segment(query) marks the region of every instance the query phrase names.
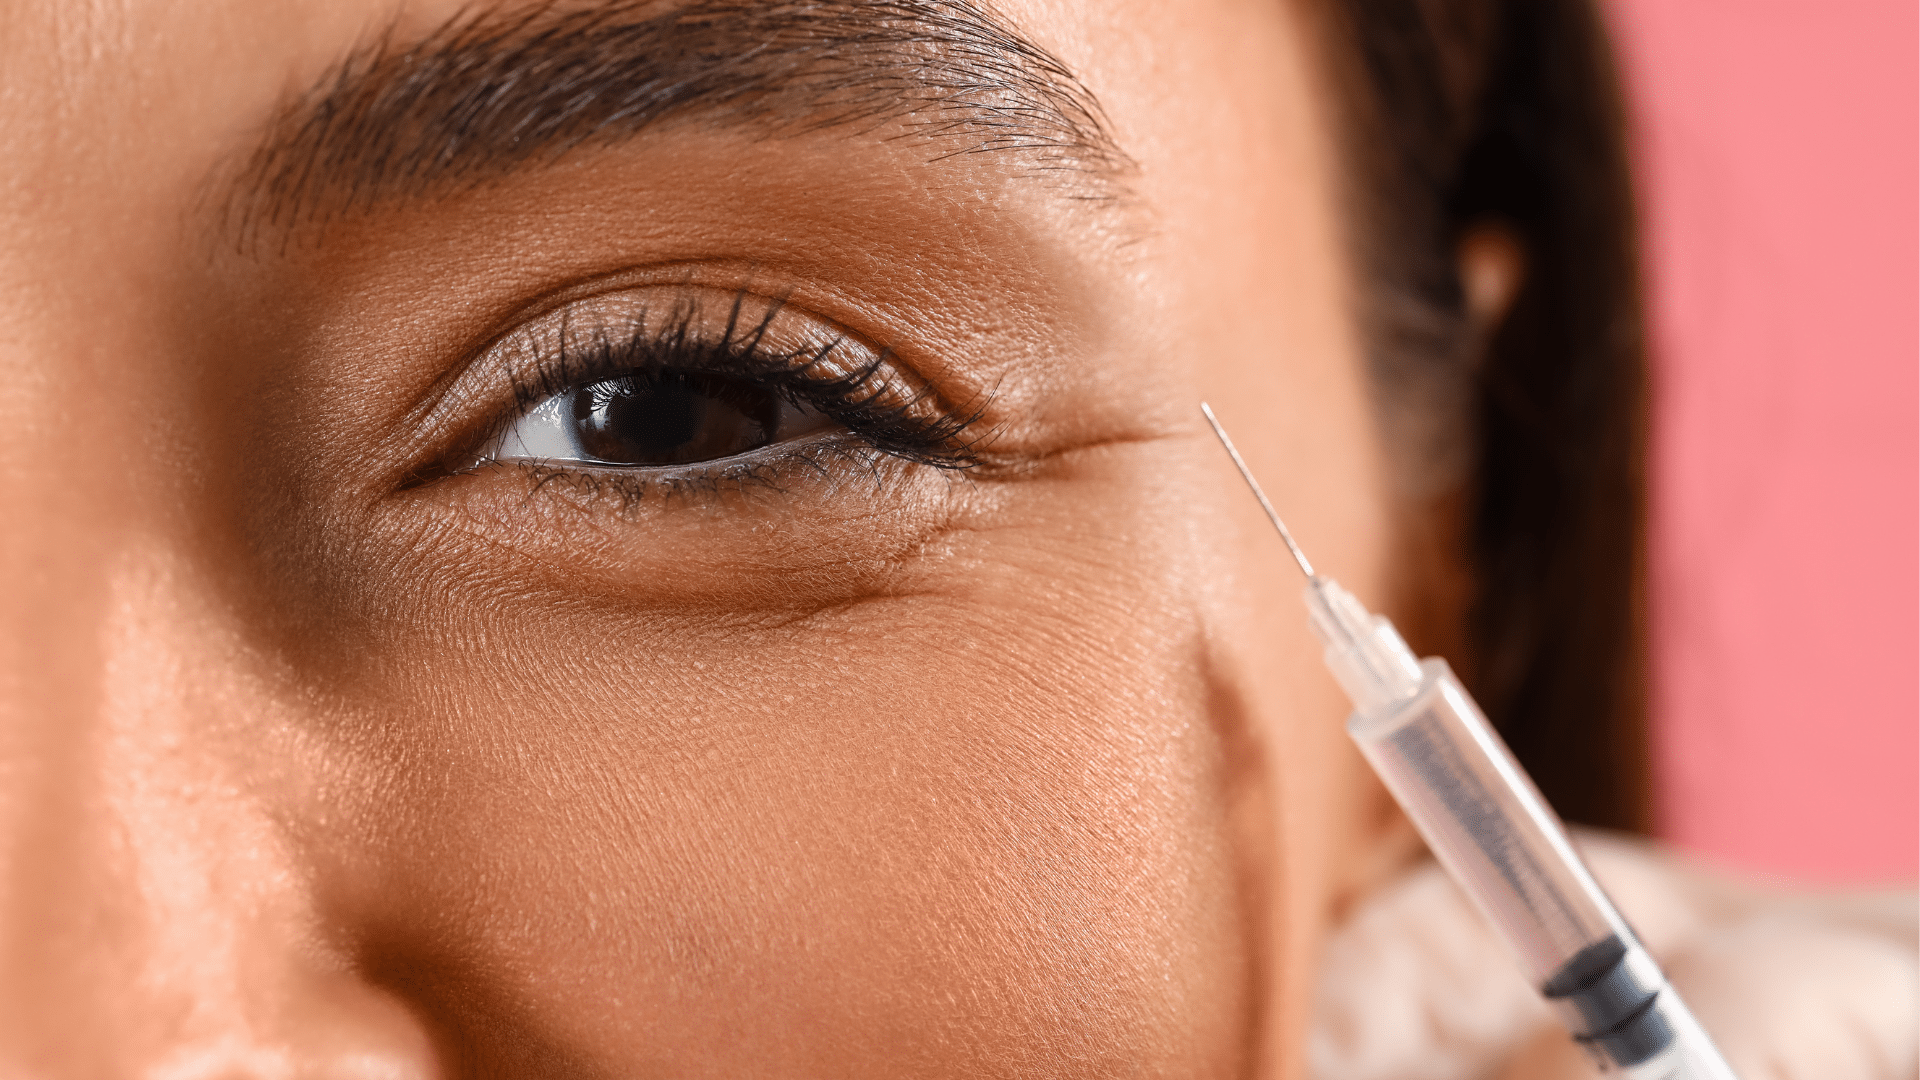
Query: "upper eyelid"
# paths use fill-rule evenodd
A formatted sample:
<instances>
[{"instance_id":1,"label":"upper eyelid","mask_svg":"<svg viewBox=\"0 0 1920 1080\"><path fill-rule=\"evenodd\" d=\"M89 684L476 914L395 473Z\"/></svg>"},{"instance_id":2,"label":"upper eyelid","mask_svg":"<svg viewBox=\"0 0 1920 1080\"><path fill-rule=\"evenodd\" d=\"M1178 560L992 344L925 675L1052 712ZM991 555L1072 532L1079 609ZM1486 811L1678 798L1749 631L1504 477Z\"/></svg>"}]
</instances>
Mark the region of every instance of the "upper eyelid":
<instances>
[{"instance_id":1,"label":"upper eyelid","mask_svg":"<svg viewBox=\"0 0 1920 1080\"><path fill-rule=\"evenodd\" d=\"M758 298L765 310L742 312L742 295L736 295L717 334L712 329L700 334L689 334L691 318L681 325L682 315L669 312L658 336L648 336L644 323L651 312L641 308L632 321L612 320L590 332L593 336L582 342L578 331L570 331L563 321L553 345L557 359L534 362L530 371L515 373L514 392L516 403L523 413L560 394L603 380L631 373L631 363L626 357L637 351L651 352L668 343L669 335L678 335L671 345L737 358L763 358L747 375L775 375L805 359L847 345L845 334L829 334L818 340L796 341L775 355L788 359L786 364L777 364L763 349L769 328L786 306L780 298ZM517 376L532 375L539 381L529 384Z\"/></svg>"},{"instance_id":2,"label":"upper eyelid","mask_svg":"<svg viewBox=\"0 0 1920 1080\"><path fill-rule=\"evenodd\" d=\"M643 293L657 294L662 301L677 296L711 304L716 301L731 304L733 296L742 291L701 285L643 284L573 298L516 323L480 348L415 409L409 425L421 433L421 441L445 439L470 422L476 408L496 413L515 404L515 373L533 371L541 364L536 344L529 339L556 322L571 322L579 312L619 304L623 298ZM835 325L784 300L780 310L827 325ZM862 340L848 334L844 347L866 350L870 348ZM538 402L519 402L526 408Z\"/></svg>"}]
</instances>

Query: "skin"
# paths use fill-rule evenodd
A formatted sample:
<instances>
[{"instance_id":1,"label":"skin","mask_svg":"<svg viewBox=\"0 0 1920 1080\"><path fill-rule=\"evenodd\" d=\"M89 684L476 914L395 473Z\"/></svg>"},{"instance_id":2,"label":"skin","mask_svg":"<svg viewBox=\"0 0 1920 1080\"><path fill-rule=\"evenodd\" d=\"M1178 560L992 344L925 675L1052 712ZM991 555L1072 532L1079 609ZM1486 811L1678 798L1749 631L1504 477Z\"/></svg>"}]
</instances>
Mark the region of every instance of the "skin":
<instances>
[{"instance_id":1,"label":"skin","mask_svg":"<svg viewBox=\"0 0 1920 1080\"><path fill-rule=\"evenodd\" d=\"M1392 569L1442 559L1448 519L1398 498L1359 357L1313 29L1288 5L1251 0L1005 0L996 10L1079 75L1134 163L1123 205L1090 211L1005 165L931 163L924 147L842 132L769 140L692 128L665 130L457 195L374 208L282 245L223 244L207 194L282 100L394 14L384 2L117 4L14 2L0 12L0 414L0 566L0 1074L56 1077L805 1076L1296 1076L1314 950L1332 916L1409 851L1401 826L1339 732L1347 704L1322 668L1296 598L1300 580L1196 410L1210 398L1315 561L1372 606L1444 635L1454 601L1418 592ZM788 295L797 311L886 346L948 397L990 396L991 465L967 477L897 463L635 499L500 467L408 486L405 470L498 418L506 386L477 377L432 417L416 408L517 322L578 293L692 284ZM1474 288L1476 310L1498 311L1513 255L1496 244ZM422 2L401 16L402 33L436 26L455 6Z\"/></svg>"}]
</instances>

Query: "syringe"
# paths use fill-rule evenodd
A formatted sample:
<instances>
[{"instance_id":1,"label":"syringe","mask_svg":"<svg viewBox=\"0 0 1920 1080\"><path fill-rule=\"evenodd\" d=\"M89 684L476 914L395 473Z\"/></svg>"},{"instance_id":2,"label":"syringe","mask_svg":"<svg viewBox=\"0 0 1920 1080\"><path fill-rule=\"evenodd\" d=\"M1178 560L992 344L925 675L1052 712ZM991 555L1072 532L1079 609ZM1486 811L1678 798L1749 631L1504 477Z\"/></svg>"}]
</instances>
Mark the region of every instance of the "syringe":
<instances>
[{"instance_id":1,"label":"syringe","mask_svg":"<svg viewBox=\"0 0 1920 1080\"><path fill-rule=\"evenodd\" d=\"M1314 631L1324 645L1326 663L1353 703L1347 731L1448 872L1515 952L1528 976L1601 1070L1636 1080L1737 1080L1732 1070L1573 849L1561 823L1442 658L1417 659L1386 617L1371 614L1336 582L1316 572L1267 499L1210 407L1202 403L1203 413L1307 578L1304 596Z\"/></svg>"}]
</instances>

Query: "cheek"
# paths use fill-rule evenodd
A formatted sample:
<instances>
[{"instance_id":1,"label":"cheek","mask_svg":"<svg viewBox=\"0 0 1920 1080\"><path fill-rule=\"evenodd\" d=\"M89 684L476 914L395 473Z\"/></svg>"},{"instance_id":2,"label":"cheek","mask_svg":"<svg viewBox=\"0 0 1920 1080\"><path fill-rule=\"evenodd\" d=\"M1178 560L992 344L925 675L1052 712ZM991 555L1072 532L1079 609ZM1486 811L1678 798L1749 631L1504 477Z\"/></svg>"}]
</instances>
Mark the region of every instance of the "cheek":
<instances>
[{"instance_id":1,"label":"cheek","mask_svg":"<svg viewBox=\"0 0 1920 1080\"><path fill-rule=\"evenodd\" d=\"M454 613L474 632L342 709L340 723L368 768L384 774L377 803L342 817L354 826L314 839L319 858L354 861L325 874L340 924L365 928L360 953L481 1057L546 1051L619 1074L668 1072L980 1075L1021 1063L1052 1075L1222 1075L1236 1068L1251 978L1220 746L1202 676L1193 587L1174 569L1193 563L1185 533L1155 525L1158 497L1122 454L1049 482L1030 482L995 513L922 554L914 591L826 607L802 618L683 620L548 608Z\"/></svg>"}]
</instances>

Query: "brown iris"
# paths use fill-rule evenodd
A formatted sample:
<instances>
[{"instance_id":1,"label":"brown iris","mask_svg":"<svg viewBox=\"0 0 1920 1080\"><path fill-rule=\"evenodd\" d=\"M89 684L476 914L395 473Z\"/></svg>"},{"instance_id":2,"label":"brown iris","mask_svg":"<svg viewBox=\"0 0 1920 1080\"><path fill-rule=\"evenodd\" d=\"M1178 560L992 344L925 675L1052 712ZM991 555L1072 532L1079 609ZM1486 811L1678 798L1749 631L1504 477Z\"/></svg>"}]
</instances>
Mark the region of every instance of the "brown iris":
<instances>
[{"instance_id":1,"label":"brown iris","mask_svg":"<svg viewBox=\"0 0 1920 1080\"><path fill-rule=\"evenodd\" d=\"M709 373L670 370L608 379L574 392L572 414L580 446L597 460L611 464L656 466L703 462L739 454L773 442L779 426L782 402L774 392L748 381Z\"/></svg>"}]
</instances>

